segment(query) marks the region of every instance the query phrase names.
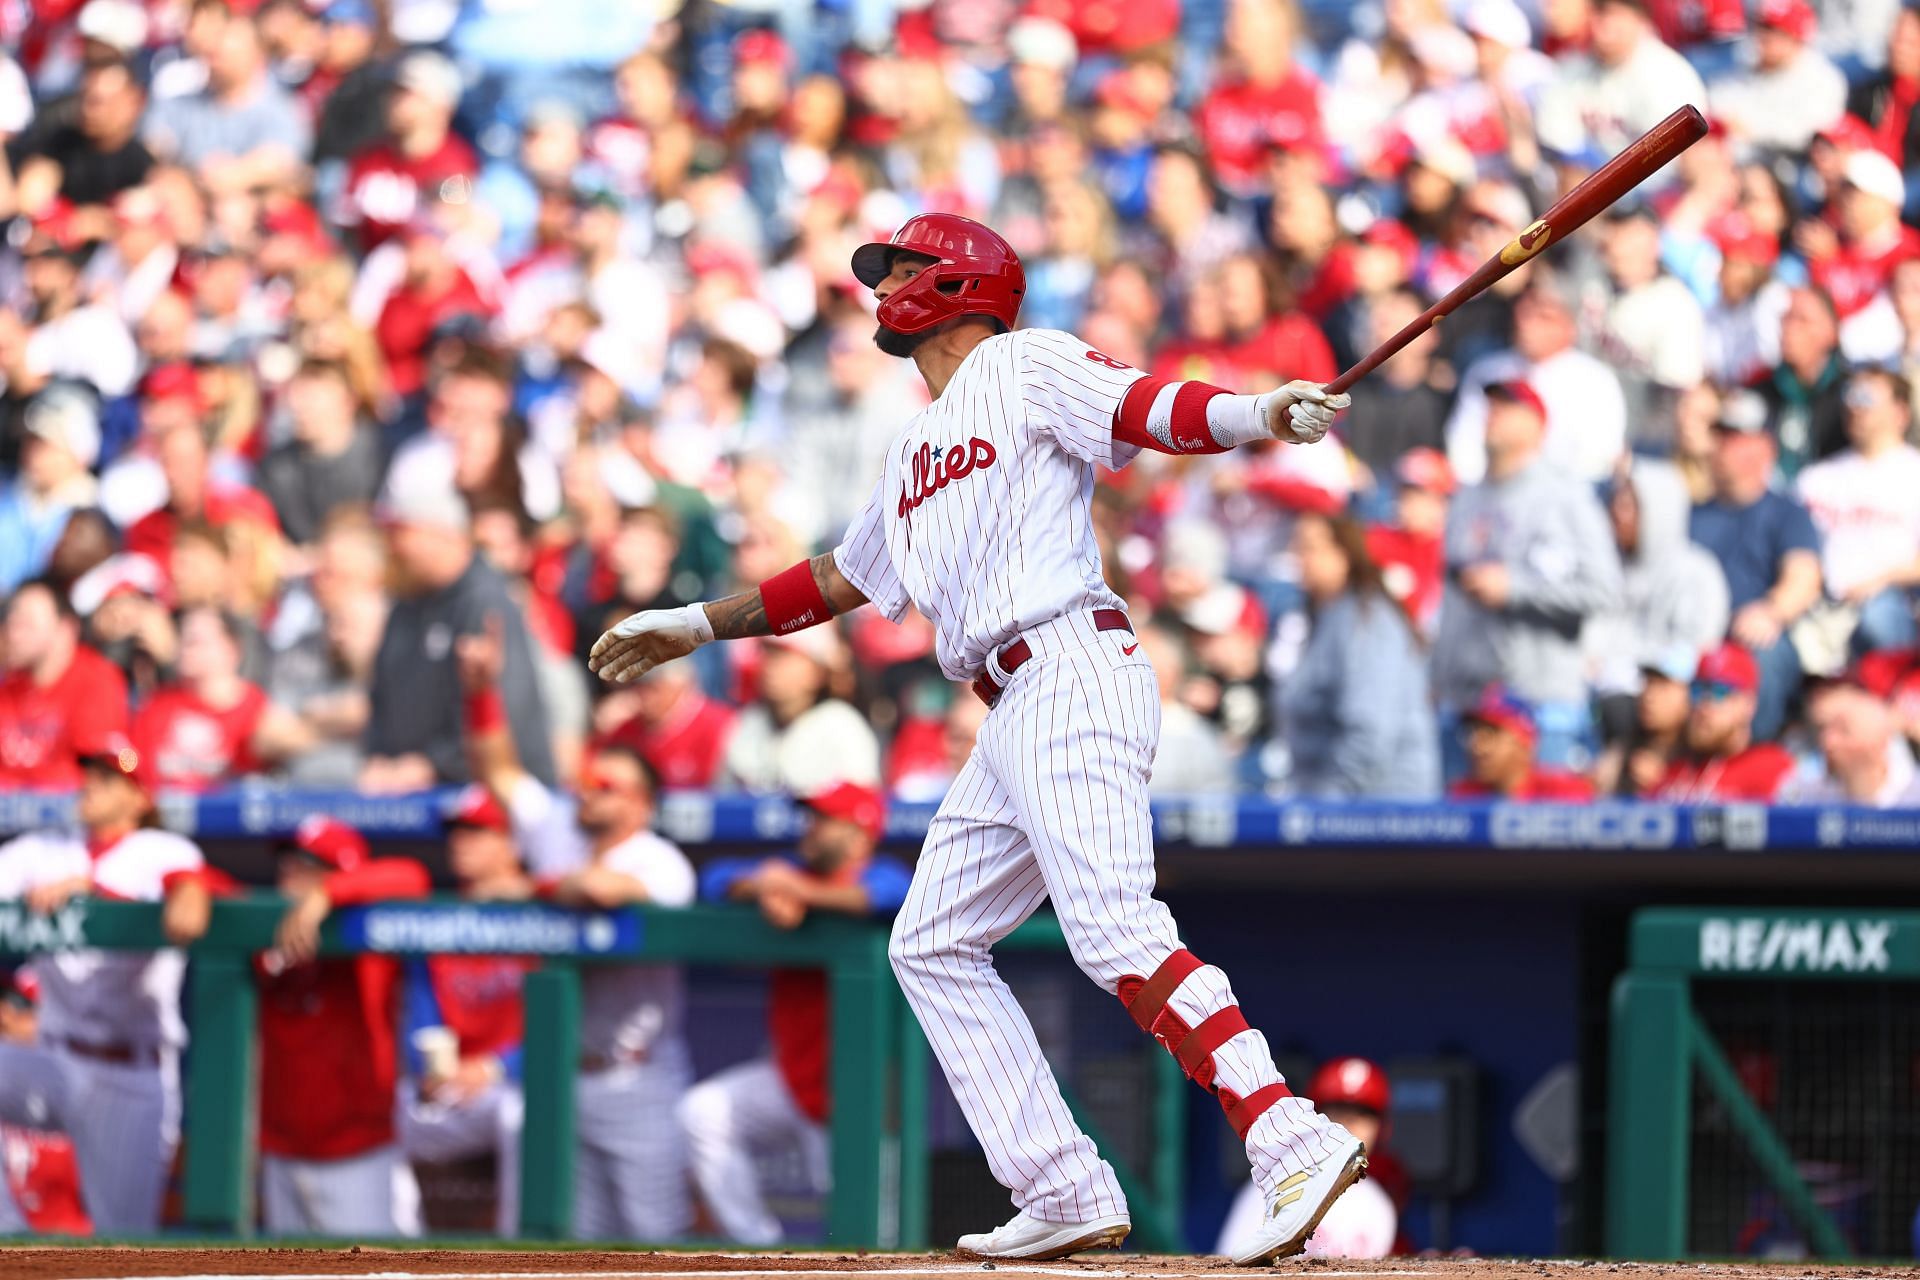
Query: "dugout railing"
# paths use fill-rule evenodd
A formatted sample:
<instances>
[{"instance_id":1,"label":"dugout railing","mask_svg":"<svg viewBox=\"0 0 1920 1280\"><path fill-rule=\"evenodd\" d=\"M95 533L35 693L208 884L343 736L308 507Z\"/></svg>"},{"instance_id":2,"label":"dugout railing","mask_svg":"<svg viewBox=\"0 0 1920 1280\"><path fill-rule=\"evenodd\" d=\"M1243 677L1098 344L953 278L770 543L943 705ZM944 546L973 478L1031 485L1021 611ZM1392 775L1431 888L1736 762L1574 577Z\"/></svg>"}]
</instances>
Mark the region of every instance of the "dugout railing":
<instances>
[{"instance_id":1,"label":"dugout railing","mask_svg":"<svg viewBox=\"0 0 1920 1280\"><path fill-rule=\"evenodd\" d=\"M1611 1256L1650 1259L1801 1249L1826 1259L1894 1251L1914 1213L1920 1140L1915 1128L1920 1060L1911 1028L1920 1000L1920 912L1750 908L1643 909L1633 917L1628 966L1612 989L1607 1156L1606 1243Z\"/></svg>"},{"instance_id":2,"label":"dugout railing","mask_svg":"<svg viewBox=\"0 0 1920 1280\"><path fill-rule=\"evenodd\" d=\"M895 984L886 955L888 929L874 922L815 915L795 930L775 929L748 907L574 911L538 904L480 904L440 899L342 909L322 929L322 955L507 954L540 959L525 981L524 1126L520 1177L521 1235L535 1239L565 1239L572 1221L573 1088L578 1058L581 966L647 962L758 968L811 967L828 973L831 1010L831 1189L824 1214L827 1243L844 1248L923 1248L928 1245L930 1053ZM209 932L191 947L187 1009L192 1040L185 1065L184 1226L196 1232L243 1236L253 1233L257 1002L254 958L269 947L287 903L263 894L215 902ZM1116 1169L1135 1212L1136 1240L1149 1250L1181 1251L1178 1209L1184 1202L1185 1082L1170 1056L1154 1052L1153 1145L1145 1172ZM82 947L139 951L164 946L157 905L78 899L51 915L35 915L18 903L0 903L0 957ZM999 950L1066 952L1058 920L1042 914L999 943ZM1075 1105L1079 1120L1098 1139L1085 1109Z\"/></svg>"}]
</instances>

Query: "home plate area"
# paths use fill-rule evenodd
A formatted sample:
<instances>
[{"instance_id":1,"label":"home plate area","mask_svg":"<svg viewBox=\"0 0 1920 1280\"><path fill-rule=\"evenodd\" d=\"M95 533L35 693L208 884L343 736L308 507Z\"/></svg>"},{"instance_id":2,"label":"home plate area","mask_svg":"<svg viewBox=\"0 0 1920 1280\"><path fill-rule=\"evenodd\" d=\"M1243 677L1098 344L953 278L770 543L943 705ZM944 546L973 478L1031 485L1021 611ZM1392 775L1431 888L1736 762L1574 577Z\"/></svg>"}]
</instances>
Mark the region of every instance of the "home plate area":
<instances>
[{"instance_id":1,"label":"home plate area","mask_svg":"<svg viewBox=\"0 0 1920 1280\"><path fill-rule=\"evenodd\" d=\"M130 1280L172 1278L203 1280L272 1276L280 1280L409 1280L413 1277L459 1277L465 1280L569 1280L580 1275L622 1280L669 1276L685 1280L724 1280L742 1273L779 1273L787 1280L858 1273L901 1280L950 1280L954 1277L988 1275L997 1280L1086 1276L1086 1280L1176 1280L1180 1277L1249 1275L1219 1258L1108 1254L1046 1264L986 1263L948 1254L764 1254L589 1251L513 1251L338 1249L289 1247L201 1248L0 1248L0 1275L12 1280ZM1794 1262L1637 1264L1600 1261L1538 1261L1410 1258L1360 1264L1321 1259L1292 1259L1270 1269L1316 1280L1370 1280L1375 1277L1430 1277L1434 1280L1538 1280L1572 1276L1592 1280L1823 1280L1827 1277L1912 1277L1912 1270L1889 1267L1842 1267Z\"/></svg>"}]
</instances>

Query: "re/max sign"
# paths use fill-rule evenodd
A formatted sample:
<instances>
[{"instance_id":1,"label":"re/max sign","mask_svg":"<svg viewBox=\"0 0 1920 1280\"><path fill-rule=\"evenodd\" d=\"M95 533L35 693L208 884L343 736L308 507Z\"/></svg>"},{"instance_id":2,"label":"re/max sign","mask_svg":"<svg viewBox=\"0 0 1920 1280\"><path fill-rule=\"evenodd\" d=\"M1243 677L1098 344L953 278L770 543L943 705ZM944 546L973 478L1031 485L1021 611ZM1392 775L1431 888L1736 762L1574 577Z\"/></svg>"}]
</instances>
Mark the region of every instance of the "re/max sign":
<instances>
[{"instance_id":1,"label":"re/max sign","mask_svg":"<svg viewBox=\"0 0 1920 1280\"><path fill-rule=\"evenodd\" d=\"M1886 972L1890 967L1888 944L1896 926L1891 920L1810 920L1786 918L1707 919L1701 923L1699 937L1699 967L1704 971L1763 972Z\"/></svg>"},{"instance_id":2,"label":"re/max sign","mask_svg":"<svg viewBox=\"0 0 1920 1280\"><path fill-rule=\"evenodd\" d=\"M51 915L37 914L16 903L0 903L0 955L79 949L86 946L85 931L86 914L83 904L71 904Z\"/></svg>"}]
</instances>

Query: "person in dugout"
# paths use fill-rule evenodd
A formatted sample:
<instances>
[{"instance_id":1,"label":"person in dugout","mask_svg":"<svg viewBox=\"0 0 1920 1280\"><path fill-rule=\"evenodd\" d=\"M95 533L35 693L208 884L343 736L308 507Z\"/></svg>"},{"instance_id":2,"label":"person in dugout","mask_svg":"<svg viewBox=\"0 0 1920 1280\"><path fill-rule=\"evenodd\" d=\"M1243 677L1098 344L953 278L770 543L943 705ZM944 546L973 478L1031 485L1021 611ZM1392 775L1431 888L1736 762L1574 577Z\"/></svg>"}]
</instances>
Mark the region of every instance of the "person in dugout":
<instances>
[{"instance_id":1,"label":"person in dugout","mask_svg":"<svg viewBox=\"0 0 1920 1280\"><path fill-rule=\"evenodd\" d=\"M1378 1176L1356 1183L1333 1204L1308 1242L1305 1253L1310 1257L1380 1259L1397 1253L1398 1216L1395 1201ZM1342 1125L1366 1144L1371 1162L1386 1155L1380 1149L1387 1125L1391 1090L1386 1073L1374 1063L1358 1056L1328 1060L1313 1077L1306 1092L1320 1112ZM1233 1257L1258 1230L1266 1206L1257 1186L1249 1180L1236 1198L1223 1225L1216 1252ZM1384 1166L1397 1169L1397 1163L1386 1159Z\"/></svg>"},{"instance_id":2,"label":"person in dugout","mask_svg":"<svg viewBox=\"0 0 1920 1280\"><path fill-rule=\"evenodd\" d=\"M430 885L424 866L409 859L370 859L366 840L355 828L322 814L307 817L278 851L278 888L291 903L276 933L275 946L255 961L259 985L261 1208L264 1228L269 1235L387 1237L419 1234L418 1189L395 1141L395 1109L402 964L394 957L369 954L318 959L319 929L334 907L426 895Z\"/></svg>"},{"instance_id":3,"label":"person in dugout","mask_svg":"<svg viewBox=\"0 0 1920 1280\"><path fill-rule=\"evenodd\" d=\"M495 1230L502 1238L517 1235L519 1222L519 1155L525 1105L520 1083L523 1046L523 979L534 963L521 956L438 954L410 959L406 966L407 1073L399 1115L401 1145L410 1162L445 1162L492 1154L496 1164ZM470 785L457 793L446 816L448 857L459 895L465 901L522 901L532 896L535 885L522 864L506 810L484 786Z\"/></svg>"},{"instance_id":4,"label":"person in dugout","mask_svg":"<svg viewBox=\"0 0 1920 1280\"><path fill-rule=\"evenodd\" d=\"M679 1108L696 1185L716 1225L728 1239L764 1248L781 1242L782 1226L764 1201L754 1163L755 1155L797 1144L816 1189L826 1189L830 1031L826 975L818 969L775 970L768 984L768 1057L733 1066L699 1083L687 1093ZM710 862L701 873L701 898L711 901L752 902L776 928L794 929L814 910L885 919L899 909L911 881L911 869L894 858L875 855L884 828L885 802L878 789L843 781L802 800L812 817L795 853L765 859L731 858Z\"/></svg>"},{"instance_id":5,"label":"person in dugout","mask_svg":"<svg viewBox=\"0 0 1920 1280\"><path fill-rule=\"evenodd\" d=\"M66 1134L34 1126L0 1123L0 1198L0 1236L30 1233L72 1236L91 1236L93 1226L82 1201L78 1167L71 1139ZM0 989L0 1043L29 1046L38 1042L39 983L30 966L15 970L8 985Z\"/></svg>"}]
</instances>

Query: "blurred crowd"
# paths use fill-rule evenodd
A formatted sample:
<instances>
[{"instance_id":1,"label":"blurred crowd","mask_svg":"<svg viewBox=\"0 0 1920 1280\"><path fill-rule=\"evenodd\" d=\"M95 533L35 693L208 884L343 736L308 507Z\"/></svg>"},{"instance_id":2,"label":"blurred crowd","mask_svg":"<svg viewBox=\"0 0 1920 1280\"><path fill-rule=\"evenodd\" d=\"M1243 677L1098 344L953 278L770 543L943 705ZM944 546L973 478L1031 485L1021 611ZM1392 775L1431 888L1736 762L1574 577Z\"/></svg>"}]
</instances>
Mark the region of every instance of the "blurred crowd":
<instances>
[{"instance_id":1,"label":"blurred crowd","mask_svg":"<svg viewBox=\"0 0 1920 1280\"><path fill-rule=\"evenodd\" d=\"M927 625L860 615L765 644L721 646L616 692L591 685L580 659L611 619L746 587L835 542L923 389L911 367L874 349L872 299L850 277L850 248L929 208L981 217L1021 251L1030 281L1021 322L1073 330L1118 362L1247 391L1333 375L1466 277L1578 180L1682 102L1703 107L1712 133L1629 199L1466 305L1367 381L1327 442L1212 458L1150 457L1100 482L1095 506L1107 567L1161 676L1165 730L1155 789L1333 797L1647 795L1920 802L1909 737L1920 732L1913 589L1920 584L1920 388L1919 11L1885 0L1299 0L858 0L636 5L598 0L8 0L0 5L0 470L0 593L6 596L0 785L72 787L74 741L124 727L159 786L210 789L247 775L384 792L466 781L455 648L497 632L514 743L533 777L567 786L593 743L632 747L670 787L812 792L847 779L914 800L941 795L985 710L937 672Z\"/></svg>"}]
</instances>

